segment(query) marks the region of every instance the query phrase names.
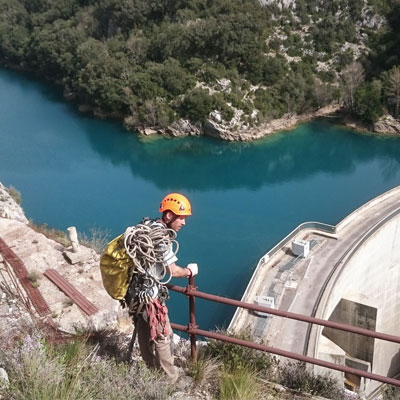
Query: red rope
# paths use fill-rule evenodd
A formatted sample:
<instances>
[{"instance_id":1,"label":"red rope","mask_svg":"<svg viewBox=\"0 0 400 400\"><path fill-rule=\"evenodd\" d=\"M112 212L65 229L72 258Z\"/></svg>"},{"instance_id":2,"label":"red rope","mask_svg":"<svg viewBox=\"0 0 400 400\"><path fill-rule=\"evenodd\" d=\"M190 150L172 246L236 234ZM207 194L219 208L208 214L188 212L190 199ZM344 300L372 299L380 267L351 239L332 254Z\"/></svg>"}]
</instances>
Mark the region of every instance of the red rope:
<instances>
[{"instance_id":1,"label":"red rope","mask_svg":"<svg viewBox=\"0 0 400 400\"><path fill-rule=\"evenodd\" d=\"M146 304L146 312L148 317L148 321L150 329L150 340L154 341L159 338L165 338L169 333L166 325L167 319L168 310L165 304L162 304L156 299L151 303Z\"/></svg>"}]
</instances>

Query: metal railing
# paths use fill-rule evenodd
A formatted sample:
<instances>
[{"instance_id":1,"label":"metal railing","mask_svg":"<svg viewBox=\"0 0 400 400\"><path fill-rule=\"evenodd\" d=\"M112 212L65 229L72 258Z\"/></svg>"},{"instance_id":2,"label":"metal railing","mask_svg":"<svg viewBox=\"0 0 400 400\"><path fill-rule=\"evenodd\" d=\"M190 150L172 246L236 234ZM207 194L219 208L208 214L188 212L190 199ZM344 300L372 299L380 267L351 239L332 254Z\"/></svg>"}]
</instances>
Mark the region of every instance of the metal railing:
<instances>
[{"instance_id":1,"label":"metal railing","mask_svg":"<svg viewBox=\"0 0 400 400\"><path fill-rule=\"evenodd\" d=\"M195 312L195 297L256 311L267 313L273 315L328 327L340 330L400 344L400 337L395 336L336 322L324 320L308 316L261 306L244 302L199 291L195 285L193 277L189 277L188 286L184 287L169 284L167 285L170 290L183 294L189 298L189 322L187 326L171 323L172 328L178 330L189 333L191 345L191 354L192 360L197 361L197 356L196 335L199 335L210 338L240 345L300 361L343 372L392 385L400 386L400 380L364 371L299 354L249 341L244 340L222 334L200 329L196 323Z\"/></svg>"}]
</instances>

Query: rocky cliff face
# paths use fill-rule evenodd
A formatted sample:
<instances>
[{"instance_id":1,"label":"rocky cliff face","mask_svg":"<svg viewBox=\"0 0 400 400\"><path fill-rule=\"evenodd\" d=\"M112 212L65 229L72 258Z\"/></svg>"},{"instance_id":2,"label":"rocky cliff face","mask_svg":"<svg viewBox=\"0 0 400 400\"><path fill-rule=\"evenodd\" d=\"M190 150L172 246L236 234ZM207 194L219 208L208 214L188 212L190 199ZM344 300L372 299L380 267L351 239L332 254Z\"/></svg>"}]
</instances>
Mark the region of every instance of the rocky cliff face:
<instances>
[{"instance_id":1,"label":"rocky cliff face","mask_svg":"<svg viewBox=\"0 0 400 400\"><path fill-rule=\"evenodd\" d=\"M3 184L0 181L0 218L4 218L13 219L21 222L26 225L28 221L22 209L19 204L17 204Z\"/></svg>"},{"instance_id":2,"label":"rocky cliff face","mask_svg":"<svg viewBox=\"0 0 400 400\"><path fill-rule=\"evenodd\" d=\"M400 134L400 120L394 118L390 115L385 115L378 121L374 124L374 132L382 134L392 135L396 135Z\"/></svg>"},{"instance_id":3,"label":"rocky cliff face","mask_svg":"<svg viewBox=\"0 0 400 400\"><path fill-rule=\"evenodd\" d=\"M222 121L222 119L218 119L215 114L211 113L211 118L205 122L202 128L204 134L224 140L229 141L252 141L272 134L283 130L287 130L295 128L297 124L302 123L315 118L331 114L339 110L340 106L338 105L333 105L324 107L313 113L298 115L288 115L279 119L272 120L255 127L250 127L246 125L243 125L233 130L231 124L227 124Z\"/></svg>"},{"instance_id":4,"label":"rocky cliff face","mask_svg":"<svg viewBox=\"0 0 400 400\"><path fill-rule=\"evenodd\" d=\"M127 317L123 315L118 301L112 299L103 288L99 265L99 255L93 250L81 245L82 256L80 261L73 265L67 261L66 255L70 249L38 232L29 225L21 207L17 205L0 182L0 236L11 250L20 258L26 267L28 279L36 286L45 300L51 312L48 316L62 331L73 332L78 328L117 328L121 326L122 321L126 321L124 327L128 332L132 325ZM33 307L31 311L26 309L21 301L21 294L26 296L24 289L19 284L15 287L14 282L20 281L10 274L11 266L0 253L0 304L1 324L17 323L17 321L26 323L37 317ZM54 269L100 310L93 315L88 316L65 294L42 274L49 268Z\"/></svg>"}]
</instances>

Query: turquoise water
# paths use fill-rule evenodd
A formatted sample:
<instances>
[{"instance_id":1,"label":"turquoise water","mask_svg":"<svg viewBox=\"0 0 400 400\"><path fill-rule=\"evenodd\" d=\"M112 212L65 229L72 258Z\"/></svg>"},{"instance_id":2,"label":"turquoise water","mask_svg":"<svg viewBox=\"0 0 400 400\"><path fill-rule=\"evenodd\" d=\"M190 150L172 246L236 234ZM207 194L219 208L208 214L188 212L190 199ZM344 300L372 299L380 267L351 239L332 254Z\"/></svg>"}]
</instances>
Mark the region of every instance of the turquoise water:
<instances>
[{"instance_id":1,"label":"turquoise water","mask_svg":"<svg viewBox=\"0 0 400 400\"><path fill-rule=\"evenodd\" d=\"M35 221L63 230L72 225L82 232L97 227L109 230L111 236L117 235L128 226L136 224L143 216L157 216L158 203L167 191L180 191L189 196L193 204L193 215L179 235L181 248L178 255L180 264L199 263L200 273L196 281L200 290L239 299L260 257L300 223L311 220L335 224L360 205L383 192L400 184L400 140L356 134L323 121L306 124L293 131L279 134L254 143L226 143L207 138L143 139L128 133L117 123L95 120L78 113L75 106L66 102L54 87L16 73L0 69L0 181L21 191L26 215ZM228 324L234 309L197 300L197 318L202 329ZM174 293L169 303L171 318L174 322L186 324L188 315L186 298ZM183 285L185 281L176 279L174 283Z\"/></svg>"}]
</instances>

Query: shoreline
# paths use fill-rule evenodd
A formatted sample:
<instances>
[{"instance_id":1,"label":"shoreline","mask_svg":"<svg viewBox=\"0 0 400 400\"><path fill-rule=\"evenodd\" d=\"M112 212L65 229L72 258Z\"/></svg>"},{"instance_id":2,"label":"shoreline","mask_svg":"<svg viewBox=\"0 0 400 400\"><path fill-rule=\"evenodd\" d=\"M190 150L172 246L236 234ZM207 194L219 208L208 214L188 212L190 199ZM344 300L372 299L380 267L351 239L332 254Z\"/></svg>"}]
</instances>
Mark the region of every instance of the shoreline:
<instances>
[{"instance_id":1,"label":"shoreline","mask_svg":"<svg viewBox=\"0 0 400 400\"><path fill-rule=\"evenodd\" d=\"M88 113L99 119L111 119L120 121L125 129L140 136L149 138L158 136L168 138L191 136L207 136L228 142L244 142L257 140L283 132L294 130L300 125L319 118L331 118L336 120L338 125L360 134L365 134L382 137L400 137L400 120L395 119L389 115L385 115L375 124L369 125L352 117L348 114L344 112L342 105L338 104L332 104L321 108L313 112L297 115L287 115L281 118L272 120L255 127L242 131L229 129L225 125L217 123L211 119L206 120L202 125L194 124L187 120L181 120L172 124L165 128L161 128L148 126L144 127L133 127L126 124L124 116L113 113L108 114L100 110L93 107L82 104L78 106L79 111L83 113Z\"/></svg>"},{"instance_id":2,"label":"shoreline","mask_svg":"<svg viewBox=\"0 0 400 400\"><path fill-rule=\"evenodd\" d=\"M285 116L281 118L272 120L259 126L239 134L239 138L235 140L243 141L250 140L256 140L282 132L296 129L299 125L321 117L329 117L336 113L341 109L341 105L331 105L323 107L316 111L299 115L295 115Z\"/></svg>"},{"instance_id":3,"label":"shoreline","mask_svg":"<svg viewBox=\"0 0 400 400\"><path fill-rule=\"evenodd\" d=\"M396 120L389 114L383 116L374 124L367 124L350 116L350 115L344 112L341 105L330 105L321 108L314 112L273 120L254 129L239 135L239 138L230 139L220 138L224 140L249 141L256 140L282 132L287 131L291 131L295 129L300 125L321 118L331 118L336 120L334 124L349 129L356 133L380 137L400 137L400 120Z\"/></svg>"},{"instance_id":4,"label":"shoreline","mask_svg":"<svg viewBox=\"0 0 400 400\"><path fill-rule=\"evenodd\" d=\"M61 89L61 95L64 100L75 105L79 113L90 115L97 119L112 120L121 123L125 130L143 137L155 137L159 136L167 138L191 136L207 136L229 142L240 141L244 142L258 140L281 132L294 130L300 125L319 118L336 118L339 125L358 133L384 137L400 137L400 119L395 119L389 114L382 116L377 123L369 125L345 113L341 104L331 104L309 113L294 115L287 114L280 118L271 120L254 127L242 130L238 129L234 130L229 126L216 122L211 115L203 124L182 119L174 122L164 128L148 126L137 127L129 124L129 117L119 112L107 112L97 107L84 103L80 103L77 94L64 87L61 82L37 76L34 72L13 66L1 66L11 71L20 72L24 74L30 74Z\"/></svg>"}]
</instances>

